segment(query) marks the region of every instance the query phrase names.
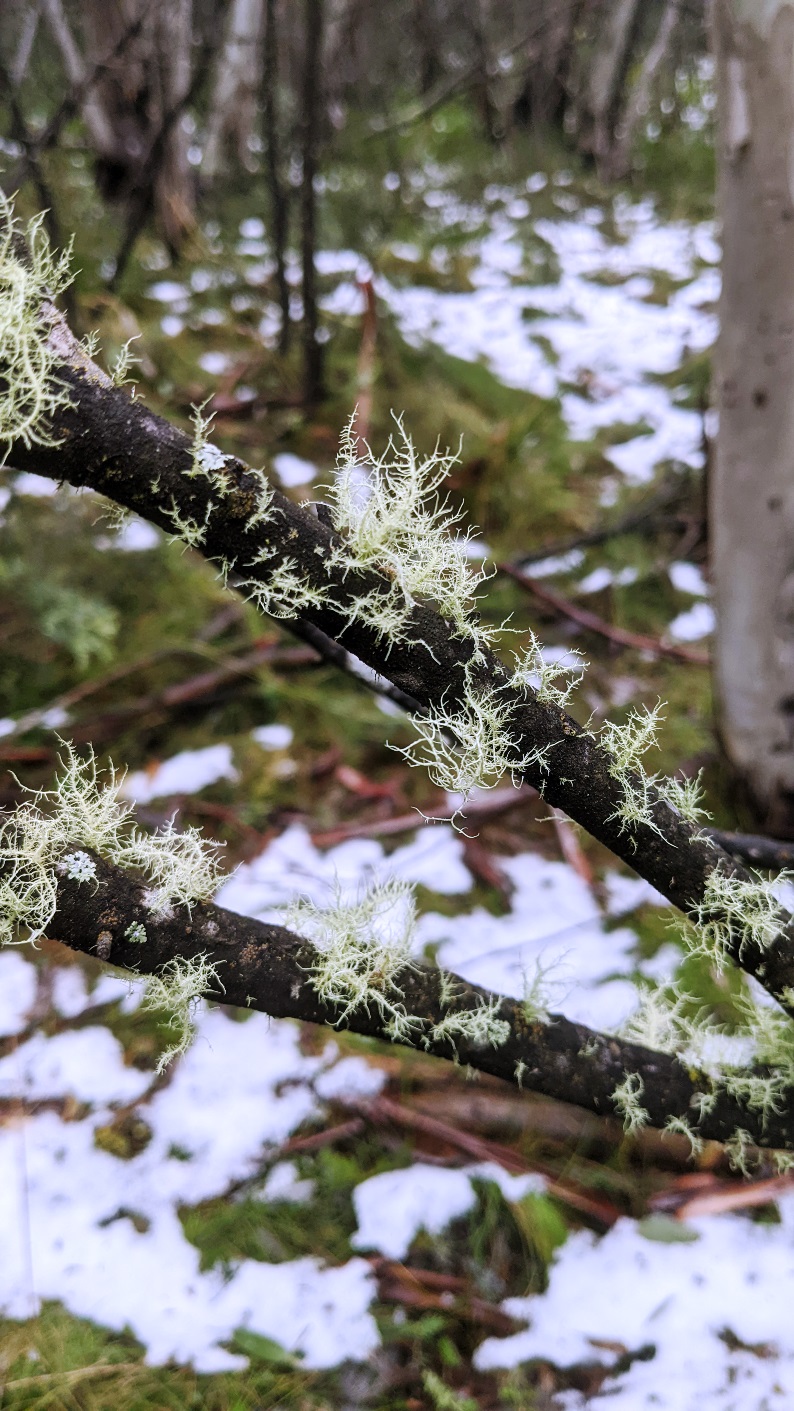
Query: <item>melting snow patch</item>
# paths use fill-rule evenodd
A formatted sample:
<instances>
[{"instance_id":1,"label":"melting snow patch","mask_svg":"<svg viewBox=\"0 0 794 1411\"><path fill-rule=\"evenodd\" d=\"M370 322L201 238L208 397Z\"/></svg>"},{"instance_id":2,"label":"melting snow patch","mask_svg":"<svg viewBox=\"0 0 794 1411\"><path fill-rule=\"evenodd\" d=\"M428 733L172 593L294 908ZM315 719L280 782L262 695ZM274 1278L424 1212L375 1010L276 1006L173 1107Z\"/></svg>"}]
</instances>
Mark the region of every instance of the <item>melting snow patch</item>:
<instances>
[{"instance_id":1,"label":"melting snow patch","mask_svg":"<svg viewBox=\"0 0 794 1411\"><path fill-rule=\"evenodd\" d=\"M453 1220L467 1213L476 1200L469 1178L464 1172L417 1163L404 1169L384 1172L360 1183L353 1191L353 1201L359 1228L351 1241L356 1248L376 1249L391 1259L403 1259L420 1228L437 1235Z\"/></svg>"},{"instance_id":2,"label":"melting snow patch","mask_svg":"<svg viewBox=\"0 0 794 1411\"><path fill-rule=\"evenodd\" d=\"M191 751L184 751L156 766L153 771L136 771L127 776L121 788L122 796L137 803L149 803L153 798L179 794L196 793L223 778L234 780L238 776L232 762L232 754L230 745L223 743Z\"/></svg>"},{"instance_id":3,"label":"melting snow patch","mask_svg":"<svg viewBox=\"0 0 794 1411\"><path fill-rule=\"evenodd\" d=\"M291 453L284 452L276 455L273 459L273 466L277 473L282 484L286 489L312 483L318 474L318 467L314 464Z\"/></svg>"},{"instance_id":4,"label":"melting snow patch","mask_svg":"<svg viewBox=\"0 0 794 1411\"><path fill-rule=\"evenodd\" d=\"M699 1236L694 1242L662 1242L645 1238L637 1224L623 1219L601 1240L586 1230L572 1235L557 1256L545 1295L505 1300L504 1310L532 1321L529 1329L506 1339L488 1338L474 1356L479 1369L514 1366L536 1357L563 1366L597 1359L610 1366L617 1358L602 1349L617 1342L632 1352L646 1346L655 1348L653 1359L636 1361L612 1383L608 1382L609 1406L617 1411L636 1411L647 1406L658 1411L675 1411L700 1405L732 1411L743 1407L789 1408L794 1396L794 1327L790 1314L794 1291L794 1197L780 1201L781 1225L755 1223L733 1214L703 1220L691 1226ZM564 1405L572 1411L589 1404L580 1393L567 1393Z\"/></svg>"},{"instance_id":5,"label":"melting snow patch","mask_svg":"<svg viewBox=\"0 0 794 1411\"><path fill-rule=\"evenodd\" d=\"M709 595L710 590L703 577L701 570L694 564L684 561L676 561L669 565L669 577L674 588L678 591L692 595L704 597Z\"/></svg>"},{"instance_id":6,"label":"melting snow patch","mask_svg":"<svg viewBox=\"0 0 794 1411\"><path fill-rule=\"evenodd\" d=\"M147 551L158 546L161 541L161 536L158 530L152 525L136 516L125 522L116 535L104 538L104 542L97 541L98 547L108 547L118 551L131 552Z\"/></svg>"},{"instance_id":7,"label":"melting snow patch","mask_svg":"<svg viewBox=\"0 0 794 1411\"><path fill-rule=\"evenodd\" d=\"M613 978L617 972L634 970L636 963L632 953L637 937L625 927L605 933L600 909L590 889L570 866L529 853L499 860L515 887L510 914L497 918L481 907L451 920L431 912L421 917L417 933L422 943L439 942L438 964L471 982L519 998L538 970L548 972L546 983L552 1008L562 1007L569 1018L601 1028L617 1027L636 1006L636 988L631 981Z\"/></svg>"},{"instance_id":8,"label":"melting snow patch","mask_svg":"<svg viewBox=\"0 0 794 1411\"><path fill-rule=\"evenodd\" d=\"M270 751L287 749L293 740L293 732L290 726L277 723L256 727L252 732L252 738L264 749Z\"/></svg>"},{"instance_id":9,"label":"melting snow patch","mask_svg":"<svg viewBox=\"0 0 794 1411\"><path fill-rule=\"evenodd\" d=\"M0 956L0 1036L12 1035L18 1032L24 1021L25 1017L33 1004L36 992L36 973L34 967L13 951L4 951Z\"/></svg>"},{"instance_id":10,"label":"melting snow patch","mask_svg":"<svg viewBox=\"0 0 794 1411\"><path fill-rule=\"evenodd\" d=\"M523 205L489 213L490 232L471 249L478 262L471 273L472 291L454 294L425 287L398 288L382 277L377 280L377 292L391 308L408 343L432 341L470 362L484 359L503 382L549 398L563 392L563 410L572 437L587 440L600 428L642 423L648 431L608 450L609 459L632 481L646 481L660 460L673 457L694 465L701 462L699 414L675 405L674 394L647 376L674 371L688 352L708 348L716 335L716 317L711 310L719 290L719 271L698 264L713 247L713 227L660 222L650 201L616 203L615 212L621 240L611 243L593 222L579 220L537 220L535 230L555 254L561 273L558 282L542 286L523 281L524 246L515 222L523 219ZM348 281L326 303L331 312L353 312L357 291ZM673 278L680 285L662 305L651 300L655 270Z\"/></svg>"},{"instance_id":11,"label":"melting snow patch","mask_svg":"<svg viewBox=\"0 0 794 1411\"><path fill-rule=\"evenodd\" d=\"M710 604L703 602L698 602L690 609L680 614L669 624L668 633L673 641L683 642L696 641L708 635L714 630L716 619L714 611Z\"/></svg>"},{"instance_id":12,"label":"melting snow patch","mask_svg":"<svg viewBox=\"0 0 794 1411\"><path fill-rule=\"evenodd\" d=\"M0 1066L4 1093L31 1096L72 1095L95 1106L89 1118L64 1123L52 1112L39 1114L24 1126L0 1129L0 1181L4 1194L0 1223L0 1307L7 1317L27 1318L39 1299L59 1299L74 1313L120 1330L126 1326L146 1345L148 1362L191 1361L201 1371L218 1371L246 1363L220 1346L244 1325L303 1355L308 1367L332 1366L348 1357L364 1360L378 1344L377 1330L368 1309L374 1293L369 1265L357 1258L338 1268L325 1268L311 1257L277 1265L243 1259L228 1280L220 1271L200 1271L198 1251L185 1239L177 1208L222 1193L231 1181L252 1174L266 1148L282 1142L317 1106L309 1085L321 1062L301 1055L296 1029L256 1014L239 1024L217 1011L199 1016L199 1040L176 1069L171 1083L140 1111L153 1132L147 1148L126 1162L95 1146L94 1127L112 1116L103 1103L131 1101L149 1083L149 1077L123 1065L119 1044L107 1030L89 1029L33 1040ZM278 1176L268 1198L295 1198ZM139 1215L145 1228L141 1234L124 1212ZM29 1231L32 1259L26 1255Z\"/></svg>"}]
</instances>

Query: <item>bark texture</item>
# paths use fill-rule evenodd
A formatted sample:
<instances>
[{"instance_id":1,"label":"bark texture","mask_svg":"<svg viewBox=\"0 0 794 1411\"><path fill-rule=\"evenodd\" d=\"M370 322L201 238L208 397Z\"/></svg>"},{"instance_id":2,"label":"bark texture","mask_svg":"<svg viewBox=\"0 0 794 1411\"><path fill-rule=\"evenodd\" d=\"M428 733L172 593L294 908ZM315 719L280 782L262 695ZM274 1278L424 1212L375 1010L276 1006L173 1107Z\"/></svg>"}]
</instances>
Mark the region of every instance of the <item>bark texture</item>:
<instances>
[{"instance_id":1,"label":"bark texture","mask_svg":"<svg viewBox=\"0 0 794 1411\"><path fill-rule=\"evenodd\" d=\"M717 615L716 678L721 733L727 755L766 828L789 837L794 833L794 395L794 4L789 0L715 0L713 22L719 97L719 200L723 230L723 282L715 387L719 421L710 510Z\"/></svg>"},{"instance_id":2,"label":"bark texture","mask_svg":"<svg viewBox=\"0 0 794 1411\"><path fill-rule=\"evenodd\" d=\"M418 1017L412 1043L443 1059L459 1062L545 1095L578 1105L596 1115L623 1115L613 1093L629 1074L641 1079L640 1101L651 1125L662 1127L670 1116L689 1120L703 1139L729 1140L739 1127L756 1145L778 1149L794 1146L793 1115L770 1113L765 1120L713 1085L709 1077L687 1068L675 1058L592 1030L560 1015L549 1015L546 1022L527 1016L522 1003L458 981L453 999L442 998L442 972L426 967L403 969L396 978L408 1013ZM223 989L209 992L209 999L324 1025L338 1025L365 1036L392 1041L377 1007L356 1009L343 1018L341 1007L320 1000L310 978L319 955L312 943L284 928L243 917L209 903L176 908L172 919L155 922L144 904L144 887L128 874L94 856L96 879L88 883L63 878L58 885L58 910L49 929L52 939L141 975L157 973L174 958L208 957L216 966ZM434 1038L432 1030L447 1015L473 1009L492 1000L499 1004L495 1017L510 1024L509 1038L498 1046L476 1043L462 1036ZM145 943L128 940L124 934L134 925L145 927ZM712 1110L700 1118L698 1094L714 1097Z\"/></svg>"},{"instance_id":3,"label":"bark texture","mask_svg":"<svg viewBox=\"0 0 794 1411\"><path fill-rule=\"evenodd\" d=\"M299 631L307 624L351 652L423 707L455 704L465 696L467 665L474 690L500 688L501 698L514 705L509 734L518 760L533 750L544 750L544 760L525 769L522 777L630 865L685 913L692 913L702 901L715 866L740 879L752 880L741 865L700 833L660 796L654 794L650 820L627 826L619 816L625 790L613 774L614 760L595 738L559 706L540 699L530 687L511 688L507 670L495 655L485 649L473 665L474 641L456 634L451 624L430 606L414 606L403 637L386 639L368 620L351 619L347 608L368 591L388 593L391 581L380 573L331 564L334 533L321 518L275 491L269 517L252 527L249 521L258 507L262 483L240 460L224 458L224 491L192 472L193 461L190 438L112 384L75 340L62 317L53 308L50 340L59 360L58 374L72 401L59 412L54 427L59 445L11 448L10 464L90 487L173 533L175 518L205 527L199 551L222 568L266 585L275 566L289 559L305 582L323 593L324 601L295 619ZM757 978L788 1010L794 985L794 932L790 918L781 911L780 932L764 948L739 930L730 914L714 913L729 929L728 952L740 967Z\"/></svg>"}]
</instances>

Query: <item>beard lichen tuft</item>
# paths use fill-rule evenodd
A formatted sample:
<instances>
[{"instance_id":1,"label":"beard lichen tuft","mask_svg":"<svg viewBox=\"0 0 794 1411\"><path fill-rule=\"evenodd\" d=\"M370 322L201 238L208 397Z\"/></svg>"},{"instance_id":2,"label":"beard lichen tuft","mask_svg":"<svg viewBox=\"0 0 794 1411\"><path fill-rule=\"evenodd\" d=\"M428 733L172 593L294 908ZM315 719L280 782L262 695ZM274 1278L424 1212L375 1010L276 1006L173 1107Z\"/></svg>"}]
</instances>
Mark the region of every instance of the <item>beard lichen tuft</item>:
<instances>
[{"instance_id":1,"label":"beard lichen tuft","mask_svg":"<svg viewBox=\"0 0 794 1411\"><path fill-rule=\"evenodd\" d=\"M52 431L52 419L59 410L70 405L68 391L55 375L59 359L50 342L53 300L70 284L71 245L59 256L54 255L43 227L43 213L29 222L23 234L14 214L12 201L0 191L0 373L2 380L0 395L0 447L4 446L6 455L15 442L21 441L25 447L59 445ZM27 258L20 252L27 243Z\"/></svg>"},{"instance_id":2,"label":"beard lichen tuft","mask_svg":"<svg viewBox=\"0 0 794 1411\"><path fill-rule=\"evenodd\" d=\"M410 884L395 877L373 884L367 892L353 900L345 900L338 882L331 905L321 908L308 898L298 898L288 910L288 922L315 945L318 957L309 972L311 984L322 1001L341 1009L336 1022L338 1027L355 1011L375 1008L385 1022L386 1031L392 1038L407 1038L422 1021L407 1013L397 976L408 967L416 968L411 956L416 923L414 893Z\"/></svg>"},{"instance_id":3,"label":"beard lichen tuft","mask_svg":"<svg viewBox=\"0 0 794 1411\"><path fill-rule=\"evenodd\" d=\"M155 1071L160 1075L173 1058L185 1053L190 1046L194 1034L193 1017L196 1006L207 991L216 987L223 990L217 967L205 953L193 958L176 957L167 962L160 971L150 979L140 1007L145 1010L163 1010L169 1014L168 1026L176 1031L176 1040L160 1057Z\"/></svg>"},{"instance_id":4,"label":"beard lichen tuft","mask_svg":"<svg viewBox=\"0 0 794 1411\"><path fill-rule=\"evenodd\" d=\"M61 771L53 790L32 792L0 825L0 944L36 940L44 935L56 911L58 875L83 881L95 878L95 864L86 849L113 864L140 874L147 885L148 907L156 917L164 915L176 904L190 905L210 897L216 889L222 875L218 859L218 846L203 839L196 829L178 833L171 824L152 834L144 834L131 825L132 806L120 798L121 779L111 766L102 780L92 753L82 759L68 742L61 758Z\"/></svg>"}]
</instances>

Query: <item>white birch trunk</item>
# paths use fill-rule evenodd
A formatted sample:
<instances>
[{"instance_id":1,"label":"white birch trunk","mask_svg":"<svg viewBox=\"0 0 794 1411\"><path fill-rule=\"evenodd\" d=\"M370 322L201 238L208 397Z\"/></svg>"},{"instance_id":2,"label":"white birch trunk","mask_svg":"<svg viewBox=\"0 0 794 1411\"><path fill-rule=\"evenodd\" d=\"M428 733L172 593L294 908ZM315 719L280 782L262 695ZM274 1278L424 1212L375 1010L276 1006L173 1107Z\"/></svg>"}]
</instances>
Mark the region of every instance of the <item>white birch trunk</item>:
<instances>
[{"instance_id":1,"label":"white birch trunk","mask_svg":"<svg viewBox=\"0 0 794 1411\"><path fill-rule=\"evenodd\" d=\"M713 570L718 620L715 675L721 735L729 759L768 830L794 834L794 0L714 0L713 25L719 92L719 199L724 232L723 287L720 310L721 324L714 383L719 428L710 494Z\"/></svg>"},{"instance_id":2,"label":"white birch trunk","mask_svg":"<svg viewBox=\"0 0 794 1411\"><path fill-rule=\"evenodd\" d=\"M202 164L202 176L209 180L214 179L222 169L226 143L234 143L239 158L244 164L249 156L247 144L256 127L257 92L259 87L261 37L263 24L263 0L234 0L230 13L225 41L218 60Z\"/></svg>"}]
</instances>

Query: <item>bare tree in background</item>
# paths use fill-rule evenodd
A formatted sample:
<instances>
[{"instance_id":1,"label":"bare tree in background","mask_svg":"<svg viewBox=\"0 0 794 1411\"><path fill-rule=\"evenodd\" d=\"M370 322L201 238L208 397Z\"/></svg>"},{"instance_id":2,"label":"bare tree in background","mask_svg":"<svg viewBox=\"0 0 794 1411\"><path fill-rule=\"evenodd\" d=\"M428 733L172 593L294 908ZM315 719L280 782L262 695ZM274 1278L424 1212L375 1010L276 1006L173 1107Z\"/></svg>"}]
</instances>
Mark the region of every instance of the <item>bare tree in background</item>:
<instances>
[{"instance_id":1,"label":"bare tree in background","mask_svg":"<svg viewBox=\"0 0 794 1411\"><path fill-rule=\"evenodd\" d=\"M770 0L762 7L749 0L715 0L713 22L719 94L719 202L723 227L723 283L715 392L720 421L711 491L711 533L718 622L716 676L722 736L727 754L768 828L794 833L794 315L794 197L792 157L794 134L794 5L790 0Z\"/></svg>"},{"instance_id":2,"label":"bare tree in background","mask_svg":"<svg viewBox=\"0 0 794 1411\"><path fill-rule=\"evenodd\" d=\"M257 101L261 68L260 48L263 24L264 0L233 0L229 13L224 43L219 53L206 129L206 137L202 165L202 176L211 180L219 175L228 148L235 150L238 162L245 166L250 162L250 140L255 135L257 123Z\"/></svg>"},{"instance_id":3,"label":"bare tree in background","mask_svg":"<svg viewBox=\"0 0 794 1411\"><path fill-rule=\"evenodd\" d=\"M86 0L79 12L83 43L79 43L61 0L44 0L44 11L69 84L81 93L80 110L97 163L97 177L101 192L109 199L133 205L144 188L161 234L172 251L176 253L195 225L193 182L187 155L187 135L179 118L191 86L192 0L170 0L166 6L147 0ZM131 41L95 82L88 83L91 70L101 64L130 30L135 32Z\"/></svg>"},{"instance_id":4,"label":"bare tree in background","mask_svg":"<svg viewBox=\"0 0 794 1411\"><path fill-rule=\"evenodd\" d=\"M304 373L304 393L307 404L314 405L322 397L322 347L318 339L318 314L315 264L317 228L316 178L318 174L321 110L321 65L324 13L324 0L304 0L304 51L302 85L301 140L302 174L301 201L301 227Z\"/></svg>"}]
</instances>

